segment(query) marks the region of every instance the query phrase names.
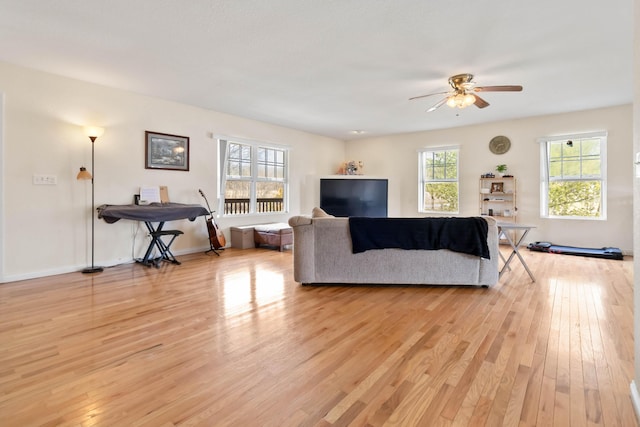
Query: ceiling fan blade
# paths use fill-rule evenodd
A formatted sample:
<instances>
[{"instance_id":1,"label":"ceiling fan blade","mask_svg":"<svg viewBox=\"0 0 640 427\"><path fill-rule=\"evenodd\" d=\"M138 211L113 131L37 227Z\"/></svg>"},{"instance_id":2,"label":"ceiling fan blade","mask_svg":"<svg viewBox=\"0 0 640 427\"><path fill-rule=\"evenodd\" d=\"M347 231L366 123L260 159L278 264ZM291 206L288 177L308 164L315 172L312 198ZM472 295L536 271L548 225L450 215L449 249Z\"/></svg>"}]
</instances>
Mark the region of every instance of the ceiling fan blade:
<instances>
[{"instance_id":1,"label":"ceiling fan blade","mask_svg":"<svg viewBox=\"0 0 640 427\"><path fill-rule=\"evenodd\" d=\"M448 97L446 97L428 109L427 112L431 112L434 111L440 107L444 104L445 104L448 99Z\"/></svg>"},{"instance_id":2,"label":"ceiling fan blade","mask_svg":"<svg viewBox=\"0 0 640 427\"><path fill-rule=\"evenodd\" d=\"M478 108L484 108L490 105L490 104L483 99L478 96L479 95L474 95L474 96L476 99L474 103Z\"/></svg>"},{"instance_id":3,"label":"ceiling fan blade","mask_svg":"<svg viewBox=\"0 0 640 427\"><path fill-rule=\"evenodd\" d=\"M425 95L418 96L410 98L409 99L409 100L413 100L427 97L437 95L447 94L449 92L447 91L445 92L433 93Z\"/></svg>"},{"instance_id":4,"label":"ceiling fan blade","mask_svg":"<svg viewBox=\"0 0 640 427\"><path fill-rule=\"evenodd\" d=\"M475 87L474 90L476 92L487 92L492 91L496 92L501 91L515 91L515 92L524 90L523 89L523 87L519 85L501 85L497 86L491 86Z\"/></svg>"}]
</instances>

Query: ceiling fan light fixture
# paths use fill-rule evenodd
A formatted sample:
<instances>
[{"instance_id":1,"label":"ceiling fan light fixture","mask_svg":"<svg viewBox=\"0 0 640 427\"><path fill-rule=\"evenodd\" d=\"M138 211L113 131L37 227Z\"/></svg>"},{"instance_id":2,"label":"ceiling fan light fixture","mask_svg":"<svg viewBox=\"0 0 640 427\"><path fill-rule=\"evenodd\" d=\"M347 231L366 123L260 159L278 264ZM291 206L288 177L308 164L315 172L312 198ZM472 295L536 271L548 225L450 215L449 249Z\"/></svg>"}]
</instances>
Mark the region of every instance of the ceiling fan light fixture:
<instances>
[{"instance_id":1,"label":"ceiling fan light fixture","mask_svg":"<svg viewBox=\"0 0 640 427\"><path fill-rule=\"evenodd\" d=\"M466 94L464 98L465 98L464 100L465 106L469 106L475 103L476 99L476 97L472 94Z\"/></svg>"},{"instance_id":2,"label":"ceiling fan light fixture","mask_svg":"<svg viewBox=\"0 0 640 427\"><path fill-rule=\"evenodd\" d=\"M476 86L472 74L459 74L449 77L449 83L452 89L448 92L440 92L417 96L409 98L409 100L424 98L435 95L444 95L446 96L428 109L427 112L434 111L446 103L451 108L463 109L474 104L479 109L487 108L490 104L481 97L473 95L473 92L520 92L523 88L519 85Z\"/></svg>"},{"instance_id":3,"label":"ceiling fan light fixture","mask_svg":"<svg viewBox=\"0 0 640 427\"><path fill-rule=\"evenodd\" d=\"M452 108L457 108L462 109L474 104L476 100L475 96L471 94L463 93L458 93L451 96L447 100L447 105Z\"/></svg>"}]
</instances>

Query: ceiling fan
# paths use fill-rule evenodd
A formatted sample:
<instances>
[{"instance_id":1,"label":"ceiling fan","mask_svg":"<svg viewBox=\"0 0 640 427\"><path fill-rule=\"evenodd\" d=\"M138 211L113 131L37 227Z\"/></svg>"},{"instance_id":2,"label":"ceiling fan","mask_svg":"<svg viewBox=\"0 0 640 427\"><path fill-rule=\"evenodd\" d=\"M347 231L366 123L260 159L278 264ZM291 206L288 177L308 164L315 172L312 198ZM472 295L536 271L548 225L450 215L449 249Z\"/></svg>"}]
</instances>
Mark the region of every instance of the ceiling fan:
<instances>
[{"instance_id":1,"label":"ceiling fan","mask_svg":"<svg viewBox=\"0 0 640 427\"><path fill-rule=\"evenodd\" d=\"M522 86L518 85L480 86L474 86L477 84L472 81L474 76L471 74L460 74L450 77L448 81L452 89L451 91L441 92L418 96L408 99L413 100L438 95L448 95L428 109L427 112L432 112L446 103L450 108L465 108L473 104L480 108L484 108L491 105L479 96L474 93L479 92L518 92L523 90Z\"/></svg>"}]
</instances>

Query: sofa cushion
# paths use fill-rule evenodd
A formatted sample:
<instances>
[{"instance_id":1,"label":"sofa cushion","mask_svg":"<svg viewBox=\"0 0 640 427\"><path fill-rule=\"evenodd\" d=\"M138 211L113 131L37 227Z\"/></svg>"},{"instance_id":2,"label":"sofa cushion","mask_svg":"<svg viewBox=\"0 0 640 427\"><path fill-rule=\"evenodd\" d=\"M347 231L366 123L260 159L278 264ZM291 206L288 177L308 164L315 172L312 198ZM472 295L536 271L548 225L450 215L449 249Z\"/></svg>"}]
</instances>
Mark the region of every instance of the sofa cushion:
<instances>
[{"instance_id":1,"label":"sofa cushion","mask_svg":"<svg viewBox=\"0 0 640 427\"><path fill-rule=\"evenodd\" d=\"M312 211L312 218L334 218L334 216L327 213L322 209L318 207L314 207Z\"/></svg>"}]
</instances>

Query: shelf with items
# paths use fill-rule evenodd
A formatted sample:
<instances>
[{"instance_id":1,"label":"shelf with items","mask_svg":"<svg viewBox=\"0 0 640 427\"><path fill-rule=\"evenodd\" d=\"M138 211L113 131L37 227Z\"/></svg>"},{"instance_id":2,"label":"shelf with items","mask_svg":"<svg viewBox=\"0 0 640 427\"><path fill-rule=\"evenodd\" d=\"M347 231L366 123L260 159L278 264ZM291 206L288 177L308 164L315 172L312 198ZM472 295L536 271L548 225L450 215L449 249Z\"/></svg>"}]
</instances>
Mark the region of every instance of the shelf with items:
<instances>
[{"instance_id":1,"label":"shelf with items","mask_svg":"<svg viewBox=\"0 0 640 427\"><path fill-rule=\"evenodd\" d=\"M481 177L479 181L479 211L480 215L491 216L502 222L516 222L517 211L516 198L516 180L513 176L493 177Z\"/></svg>"}]
</instances>

